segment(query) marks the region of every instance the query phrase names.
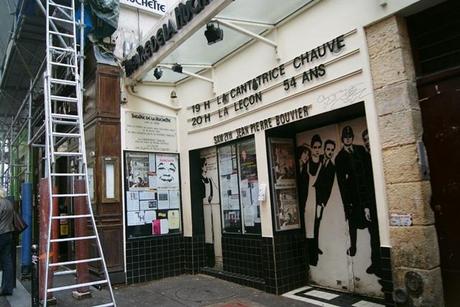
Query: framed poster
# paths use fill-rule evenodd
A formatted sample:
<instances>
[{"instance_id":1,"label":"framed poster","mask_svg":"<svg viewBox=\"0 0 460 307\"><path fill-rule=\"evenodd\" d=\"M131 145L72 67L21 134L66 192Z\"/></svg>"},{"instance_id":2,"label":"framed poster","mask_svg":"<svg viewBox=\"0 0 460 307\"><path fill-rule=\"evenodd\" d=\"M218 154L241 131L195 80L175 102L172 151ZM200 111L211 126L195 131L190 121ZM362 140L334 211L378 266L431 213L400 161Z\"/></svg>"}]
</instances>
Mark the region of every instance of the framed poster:
<instances>
[{"instance_id":1,"label":"framed poster","mask_svg":"<svg viewBox=\"0 0 460 307\"><path fill-rule=\"evenodd\" d=\"M295 148L293 139L273 138L269 138L270 163L272 186L272 193L274 201L274 207L273 205L276 231L281 231L295 229L301 228L300 220L299 203L298 204L296 177Z\"/></svg>"},{"instance_id":2,"label":"framed poster","mask_svg":"<svg viewBox=\"0 0 460 307\"><path fill-rule=\"evenodd\" d=\"M151 236L181 233L180 204L179 159L178 154L151 153L140 152L125 152L125 193L126 215L126 229L128 239Z\"/></svg>"}]
</instances>

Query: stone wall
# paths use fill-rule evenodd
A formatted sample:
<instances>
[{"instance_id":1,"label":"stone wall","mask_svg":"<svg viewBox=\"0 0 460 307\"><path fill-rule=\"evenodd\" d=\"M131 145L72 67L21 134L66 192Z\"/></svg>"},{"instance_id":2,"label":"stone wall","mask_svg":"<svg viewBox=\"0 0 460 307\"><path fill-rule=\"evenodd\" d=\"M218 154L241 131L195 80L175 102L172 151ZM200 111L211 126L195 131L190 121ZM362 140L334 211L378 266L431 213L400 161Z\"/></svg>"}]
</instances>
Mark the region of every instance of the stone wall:
<instances>
[{"instance_id":1,"label":"stone wall","mask_svg":"<svg viewBox=\"0 0 460 307\"><path fill-rule=\"evenodd\" d=\"M443 306L443 298L439 251L434 221L434 216L430 206L431 189L429 180L425 179L420 167L417 144L422 138L423 129L415 79L415 72L405 20L395 15L366 28L366 33L378 120L383 154L383 164L389 213L413 214L413 227L390 227L390 237L392 248L392 264L394 289L405 289L409 295L408 306ZM417 281L422 281L422 293L416 289ZM413 282L408 287L408 282Z\"/></svg>"}]
</instances>

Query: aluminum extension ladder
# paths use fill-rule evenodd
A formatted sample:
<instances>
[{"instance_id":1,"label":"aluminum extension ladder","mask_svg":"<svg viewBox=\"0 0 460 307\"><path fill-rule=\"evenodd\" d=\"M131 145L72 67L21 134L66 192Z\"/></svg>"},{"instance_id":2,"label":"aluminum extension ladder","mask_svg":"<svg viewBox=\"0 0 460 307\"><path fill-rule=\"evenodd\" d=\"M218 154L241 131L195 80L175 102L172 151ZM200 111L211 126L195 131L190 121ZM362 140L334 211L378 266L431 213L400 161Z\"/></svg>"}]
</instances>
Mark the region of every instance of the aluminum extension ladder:
<instances>
[{"instance_id":1,"label":"aluminum extension ladder","mask_svg":"<svg viewBox=\"0 0 460 307\"><path fill-rule=\"evenodd\" d=\"M44 77L44 99L46 136L46 168L48 180L49 204L49 214L47 234L43 302L43 306L47 306L48 293L50 293L92 286L107 286L110 293L110 302L98 306L116 306L116 304L91 205L87 167L83 119L82 83L78 67L83 70L83 25L79 23L80 31L80 54L77 53L77 38L75 14L75 0L46 0L46 47L47 65ZM56 276L76 273L76 270L54 271L60 267L90 262L98 262L103 266L104 276L101 280L79 283L72 278L74 284L49 288L48 281L49 274ZM51 243L66 242L74 242L79 240L96 240L98 254L95 258L81 259L75 259L71 261L51 263L50 257ZM65 238L51 238L53 221L62 219L77 221L79 219L89 220L95 235ZM78 214L59 216L59 212L53 212L53 200L58 199L71 200L77 197L86 197L87 214ZM67 180L72 183L74 178L85 182L85 193L75 192L71 184L67 184L69 191L62 191L58 194L53 193L53 185L58 180ZM57 170L56 160L61 157L66 157L73 160L78 167L77 171L68 171L62 172ZM69 144L73 144L76 149L72 150Z\"/></svg>"}]
</instances>

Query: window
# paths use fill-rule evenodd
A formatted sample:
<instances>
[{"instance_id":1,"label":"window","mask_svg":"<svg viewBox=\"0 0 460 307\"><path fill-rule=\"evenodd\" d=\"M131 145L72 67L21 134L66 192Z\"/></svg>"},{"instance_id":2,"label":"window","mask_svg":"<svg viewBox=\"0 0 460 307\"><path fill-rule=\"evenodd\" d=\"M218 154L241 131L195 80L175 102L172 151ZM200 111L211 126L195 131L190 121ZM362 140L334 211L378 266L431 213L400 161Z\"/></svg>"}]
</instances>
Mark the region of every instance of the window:
<instances>
[{"instance_id":1,"label":"window","mask_svg":"<svg viewBox=\"0 0 460 307\"><path fill-rule=\"evenodd\" d=\"M180 199L179 168L178 164L179 158L177 154L137 152L125 152L125 178L126 216L127 234L128 238L163 235L175 233L180 233L181 228L180 217Z\"/></svg>"},{"instance_id":2,"label":"window","mask_svg":"<svg viewBox=\"0 0 460 307\"><path fill-rule=\"evenodd\" d=\"M261 234L261 229L260 208L258 200L258 185L256 156L254 139L249 139L236 143L223 146L218 148L218 158L221 206L222 212L223 231L227 233L236 233Z\"/></svg>"}]
</instances>

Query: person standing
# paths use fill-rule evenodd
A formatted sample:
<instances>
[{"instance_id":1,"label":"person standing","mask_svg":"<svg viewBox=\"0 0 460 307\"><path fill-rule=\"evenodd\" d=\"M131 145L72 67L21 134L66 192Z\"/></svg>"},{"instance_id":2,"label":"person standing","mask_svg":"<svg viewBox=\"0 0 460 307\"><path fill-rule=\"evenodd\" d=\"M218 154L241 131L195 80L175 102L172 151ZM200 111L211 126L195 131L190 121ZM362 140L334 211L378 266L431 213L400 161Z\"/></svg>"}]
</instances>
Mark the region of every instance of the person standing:
<instances>
[{"instance_id":1,"label":"person standing","mask_svg":"<svg viewBox=\"0 0 460 307\"><path fill-rule=\"evenodd\" d=\"M4 188L0 186L0 262L3 270L0 296L7 296L12 295L14 282L13 269L13 261L11 252L13 244L13 236L14 228L13 223L14 209L13 205L6 197L6 192Z\"/></svg>"}]
</instances>

